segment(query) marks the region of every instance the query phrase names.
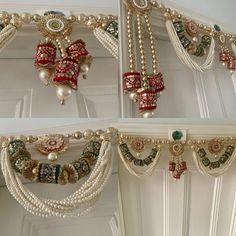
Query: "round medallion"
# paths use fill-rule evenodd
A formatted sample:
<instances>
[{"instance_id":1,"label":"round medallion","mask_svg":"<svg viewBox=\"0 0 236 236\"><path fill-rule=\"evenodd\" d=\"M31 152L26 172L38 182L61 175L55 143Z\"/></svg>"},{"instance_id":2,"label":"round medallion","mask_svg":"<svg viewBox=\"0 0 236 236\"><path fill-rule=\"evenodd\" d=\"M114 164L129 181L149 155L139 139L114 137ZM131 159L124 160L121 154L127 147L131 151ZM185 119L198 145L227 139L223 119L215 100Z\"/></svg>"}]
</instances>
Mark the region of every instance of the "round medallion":
<instances>
[{"instance_id":1,"label":"round medallion","mask_svg":"<svg viewBox=\"0 0 236 236\"><path fill-rule=\"evenodd\" d=\"M60 32L64 29L65 25L63 21L60 19L57 18L53 19L49 19L46 23L46 25L48 29L49 30L53 32Z\"/></svg>"},{"instance_id":2,"label":"round medallion","mask_svg":"<svg viewBox=\"0 0 236 236\"><path fill-rule=\"evenodd\" d=\"M144 141L141 139L134 139L133 141L132 139L131 146L133 150L134 148L134 150L139 152L143 151L144 147Z\"/></svg>"},{"instance_id":3,"label":"round medallion","mask_svg":"<svg viewBox=\"0 0 236 236\"><path fill-rule=\"evenodd\" d=\"M150 1L146 0L126 0L125 2L130 9L135 10L139 12L146 12L146 13L150 11L151 9L151 5Z\"/></svg>"},{"instance_id":4,"label":"round medallion","mask_svg":"<svg viewBox=\"0 0 236 236\"><path fill-rule=\"evenodd\" d=\"M189 36L193 37L198 36L199 32L199 29L197 24L193 21L188 21L187 23L186 21L185 27L186 31L189 35Z\"/></svg>"},{"instance_id":5,"label":"round medallion","mask_svg":"<svg viewBox=\"0 0 236 236\"><path fill-rule=\"evenodd\" d=\"M175 156L179 156L183 154L184 150L184 145L180 142L173 142L172 144L171 142L169 149L171 153Z\"/></svg>"},{"instance_id":6,"label":"round medallion","mask_svg":"<svg viewBox=\"0 0 236 236\"><path fill-rule=\"evenodd\" d=\"M208 148L209 152L215 155L219 154L223 149L223 145L221 141L215 139L213 140L210 142L209 141Z\"/></svg>"},{"instance_id":7,"label":"round medallion","mask_svg":"<svg viewBox=\"0 0 236 236\"><path fill-rule=\"evenodd\" d=\"M68 148L69 142L68 137L67 139L64 135L56 134L54 135L49 135L42 139L37 142L35 146L41 153L47 155L51 153L59 153L63 152Z\"/></svg>"},{"instance_id":8,"label":"round medallion","mask_svg":"<svg viewBox=\"0 0 236 236\"><path fill-rule=\"evenodd\" d=\"M63 38L70 35L72 31L72 26L71 22L66 19L63 15L55 13L52 12L42 17L40 21L38 22L37 27L38 25L38 29L43 35L43 36L48 38L52 40Z\"/></svg>"}]
</instances>

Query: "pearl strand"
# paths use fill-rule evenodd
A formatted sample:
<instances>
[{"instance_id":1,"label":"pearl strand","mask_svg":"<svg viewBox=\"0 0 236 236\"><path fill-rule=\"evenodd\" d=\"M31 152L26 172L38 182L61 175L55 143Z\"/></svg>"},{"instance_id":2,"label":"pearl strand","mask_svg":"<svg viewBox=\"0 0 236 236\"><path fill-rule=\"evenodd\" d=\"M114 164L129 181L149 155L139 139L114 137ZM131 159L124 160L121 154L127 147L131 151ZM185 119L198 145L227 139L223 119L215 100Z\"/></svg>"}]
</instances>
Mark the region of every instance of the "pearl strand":
<instances>
[{"instance_id":1,"label":"pearl strand","mask_svg":"<svg viewBox=\"0 0 236 236\"><path fill-rule=\"evenodd\" d=\"M75 210L79 210L84 206L89 206L84 210L80 211L77 215L81 215L85 214L92 209L91 205L94 205L101 193L111 173L112 169L112 155L111 144L107 141L103 141L97 163L94 168L88 180L84 183L80 189L66 198L62 200L58 200L40 199L32 193L25 187L24 187L16 173L12 170L8 155L7 147L3 149L1 162L2 166L3 173L6 180L6 183L9 190L14 197L25 209L33 214L41 216L58 216L62 217L73 216Z\"/></svg>"},{"instance_id":2,"label":"pearl strand","mask_svg":"<svg viewBox=\"0 0 236 236\"><path fill-rule=\"evenodd\" d=\"M129 63L130 71L133 72L134 72L135 68L135 64L134 47L133 33L132 20L132 14L131 10L128 10L127 17L127 29L128 45L129 59Z\"/></svg>"},{"instance_id":3,"label":"pearl strand","mask_svg":"<svg viewBox=\"0 0 236 236\"><path fill-rule=\"evenodd\" d=\"M157 60L156 51L155 44L152 31L151 28L149 19L147 15L144 15L144 17L146 24L149 35L150 42L150 46L152 57L152 62L153 74L157 74Z\"/></svg>"},{"instance_id":4,"label":"pearl strand","mask_svg":"<svg viewBox=\"0 0 236 236\"><path fill-rule=\"evenodd\" d=\"M99 28L95 28L94 31L93 30L95 36L103 46L105 48L117 59L118 57L118 40L117 40L113 37L108 34L110 33L108 33L100 27Z\"/></svg>"},{"instance_id":5,"label":"pearl strand","mask_svg":"<svg viewBox=\"0 0 236 236\"><path fill-rule=\"evenodd\" d=\"M160 159L161 150L159 145L158 150L158 151L154 159L152 164L148 166L146 170L144 172L140 172L132 168L128 161L126 160L121 151L120 146L118 146L118 152L121 159L124 165L131 175L133 175L139 178L143 178L144 177L153 175L153 171L154 172L157 165Z\"/></svg>"}]
</instances>

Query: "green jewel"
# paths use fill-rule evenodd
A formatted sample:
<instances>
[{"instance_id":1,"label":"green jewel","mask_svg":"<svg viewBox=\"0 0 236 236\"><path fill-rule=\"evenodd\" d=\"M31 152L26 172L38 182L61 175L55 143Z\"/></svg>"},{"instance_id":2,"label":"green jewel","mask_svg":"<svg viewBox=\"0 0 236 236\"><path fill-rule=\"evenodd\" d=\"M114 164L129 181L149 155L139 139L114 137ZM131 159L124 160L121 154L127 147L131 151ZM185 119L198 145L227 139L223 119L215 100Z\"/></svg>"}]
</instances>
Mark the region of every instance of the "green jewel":
<instances>
[{"instance_id":1,"label":"green jewel","mask_svg":"<svg viewBox=\"0 0 236 236\"><path fill-rule=\"evenodd\" d=\"M204 35L203 37L202 35L201 44L206 47L210 46L211 42L211 37L208 35Z\"/></svg>"},{"instance_id":2,"label":"green jewel","mask_svg":"<svg viewBox=\"0 0 236 236\"><path fill-rule=\"evenodd\" d=\"M0 24L0 31L2 31L4 27L4 25L2 24Z\"/></svg>"},{"instance_id":3,"label":"green jewel","mask_svg":"<svg viewBox=\"0 0 236 236\"><path fill-rule=\"evenodd\" d=\"M206 157L205 156L202 160L203 165L206 167L210 165L211 164L210 160Z\"/></svg>"},{"instance_id":4,"label":"green jewel","mask_svg":"<svg viewBox=\"0 0 236 236\"><path fill-rule=\"evenodd\" d=\"M174 131L172 134L172 138L175 140L179 140L183 137L183 133L180 131Z\"/></svg>"},{"instance_id":5,"label":"green jewel","mask_svg":"<svg viewBox=\"0 0 236 236\"><path fill-rule=\"evenodd\" d=\"M66 15L62 12L58 11L48 11L44 13L44 16L51 15L57 15L64 16Z\"/></svg>"},{"instance_id":6,"label":"green jewel","mask_svg":"<svg viewBox=\"0 0 236 236\"><path fill-rule=\"evenodd\" d=\"M200 44L197 48L196 52L193 54L198 57L205 55L203 54L205 54L205 50L204 49Z\"/></svg>"},{"instance_id":7,"label":"green jewel","mask_svg":"<svg viewBox=\"0 0 236 236\"><path fill-rule=\"evenodd\" d=\"M215 23L214 28L217 32L220 32L221 30L220 26L216 24Z\"/></svg>"},{"instance_id":8,"label":"green jewel","mask_svg":"<svg viewBox=\"0 0 236 236\"><path fill-rule=\"evenodd\" d=\"M108 32L110 34L117 39L118 39L118 23L116 21L112 21L108 23L104 28L104 30Z\"/></svg>"},{"instance_id":9,"label":"green jewel","mask_svg":"<svg viewBox=\"0 0 236 236\"><path fill-rule=\"evenodd\" d=\"M145 164L144 160L139 159L135 159L134 161L134 165L139 166L144 166Z\"/></svg>"},{"instance_id":10,"label":"green jewel","mask_svg":"<svg viewBox=\"0 0 236 236\"><path fill-rule=\"evenodd\" d=\"M178 34L182 32L184 32L184 25L182 21L178 21L173 23L175 29Z\"/></svg>"},{"instance_id":11,"label":"green jewel","mask_svg":"<svg viewBox=\"0 0 236 236\"><path fill-rule=\"evenodd\" d=\"M183 34L180 38L181 43L184 48L186 48L190 45L191 41L184 35Z\"/></svg>"}]
</instances>

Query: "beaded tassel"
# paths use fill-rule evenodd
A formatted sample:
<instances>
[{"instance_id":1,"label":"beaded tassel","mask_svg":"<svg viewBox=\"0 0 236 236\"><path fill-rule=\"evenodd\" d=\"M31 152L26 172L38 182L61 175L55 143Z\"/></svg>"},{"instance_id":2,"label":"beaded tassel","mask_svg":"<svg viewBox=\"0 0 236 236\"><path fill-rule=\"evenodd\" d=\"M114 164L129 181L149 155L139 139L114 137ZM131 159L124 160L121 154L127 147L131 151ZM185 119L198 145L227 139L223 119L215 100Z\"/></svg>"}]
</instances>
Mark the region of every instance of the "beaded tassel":
<instances>
[{"instance_id":1,"label":"beaded tassel","mask_svg":"<svg viewBox=\"0 0 236 236\"><path fill-rule=\"evenodd\" d=\"M148 13L150 12L151 6L149 2L145 7L141 6L137 1L127 1L128 12L127 13L127 31L128 41L129 63L129 71L124 73L123 78L123 91L129 94L129 98L138 104L139 110L143 117L148 118L153 116L154 111L157 107L157 100L160 96L165 87L164 86L163 78L162 74L158 72L157 65L157 59L154 39L149 20ZM144 40L143 31L146 26L148 34L150 41L150 47L152 59L152 73L150 74L147 73L146 57L146 53L144 45ZM134 31L132 26L134 13L136 14L137 30L138 40L138 44L140 55L140 65L141 69L140 71L136 68L135 61L135 56L136 58L134 47ZM144 27L143 21L146 23Z\"/></svg>"}]
</instances>

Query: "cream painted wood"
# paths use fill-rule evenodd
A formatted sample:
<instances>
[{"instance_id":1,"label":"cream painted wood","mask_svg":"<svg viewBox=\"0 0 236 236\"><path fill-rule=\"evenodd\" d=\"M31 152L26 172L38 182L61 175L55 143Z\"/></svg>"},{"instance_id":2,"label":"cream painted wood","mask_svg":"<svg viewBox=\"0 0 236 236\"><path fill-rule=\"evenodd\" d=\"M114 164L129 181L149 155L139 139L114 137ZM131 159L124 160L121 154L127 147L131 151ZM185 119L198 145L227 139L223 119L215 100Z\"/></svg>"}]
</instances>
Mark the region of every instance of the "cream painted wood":
<instances>
[{"instance_id":1,"label":"cream painted wood","mask_svg":"<svg viewBox=\"0 0 236 236\"><path fill-rule=\"evenodd\" d=\"M135 235L136 236L157 236L161 235L166 236L196 236L200 235L205 236L235 236L236 220L236 206L235 202L236 186L235 180L236 176L236 161L224 176L215 179L203 176L197 170L193 160L191 151L187 151L184 156L188 166L188 172L182 177L180 181L175 182L167 170L170 154L167 149L164 149L158 166L153 176L140 179L130 175L119 160L119 179L121 199L120 206L125 229L123 236ZM194 138L202 137L207 138L214 137L220 135L235 135L236 131L236 127L234 123L227 122L223 123L201 121L198 125L190 121L174 122L161 119L160 120L147 123L140 120L139 122L126 121L120 121L118 125L120 132L128 134L136 135L140 134L155 137L163 138L168 136L168 130L179 129L186 129L189 137Z\"/></svg>"},{"instance_id":2,"label":"cream painted wood","mask_svg":"<svg viewBox=\"0 0 236 236\"><path fill-rule=\"evenodd\" d=\"M105 236L117 236L118 228L117 219L118 221L117 212L118 202L117 198L118 194L117 159L117 153L114 148L113 156L114 164L112 174L110 179L94 209L87 215L80 218L65 219L65 220L53 217L49 218L42 218L31 215L23 209L9 193L3 182L0 183L0 200L1 204L0 219L1 236L5 236L9 235L14 236L42 236L55 235L62 236L66 235L70 236L79 234L86 236L95 235L97 234ZM50 123L48 120L41 120L41 127L45 126L45 128L37 129L37 124L40 120L36 119L33 126L33 121L31 121L30 130L24 125L26 121L8 120L8 126L19 126L21 123L24 130L17 128L15 129L20 131L11 134L16 136L22 133L36 135L48 133L65 133L74 132L77 130L84 130L89 128L94 129L102 129L110 126L113 121L111 120L98 120L90 121L82 119L76 123L69 120L65 121L62 126L47 128ZM81 183L79 182L73 185L69 184L65 186L41 184L36 183L32 184L25 180L23 181L29 186L30 190L41 196L58 199L63 197L76 190ZM65 153L61 154L58 162L63 163L70 162L80 155L81 151L81 145L76 142L73 142ZM29 146L29 149L35 159L39 159L44 162L47 158L38 153L34 148ZM4 135L10 135L11 132L6 131ZM0 174L0 179L2 179L2 174Z\"/></svg>"}]
</instances>

